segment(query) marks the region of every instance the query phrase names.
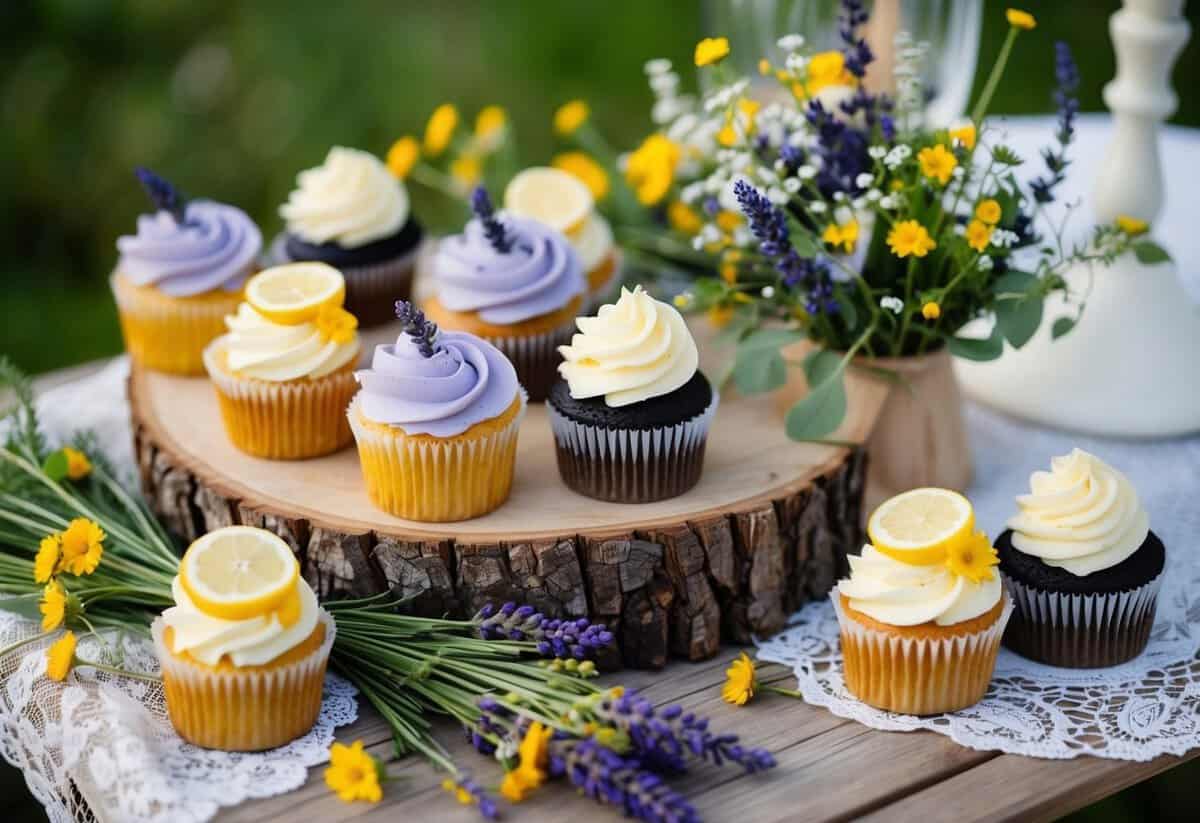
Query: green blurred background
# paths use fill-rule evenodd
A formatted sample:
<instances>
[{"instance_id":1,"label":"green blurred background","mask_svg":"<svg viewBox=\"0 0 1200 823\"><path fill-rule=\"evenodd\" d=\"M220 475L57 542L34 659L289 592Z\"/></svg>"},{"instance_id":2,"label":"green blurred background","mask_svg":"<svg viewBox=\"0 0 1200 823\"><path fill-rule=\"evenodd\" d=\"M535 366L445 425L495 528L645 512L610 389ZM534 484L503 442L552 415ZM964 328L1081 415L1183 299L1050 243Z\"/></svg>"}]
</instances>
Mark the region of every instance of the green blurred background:
<instances>
[{"instance_id":1,"label":"green blurred background","mask_svg":"<svg viewBox=\"0 0 1200 823\"><path fill-rule=\"evenodd\" d=\"M3 249L0 349L28 371L40 372L120 352L120 336L107 285L117 235L130 231L147 204L130 171L137 164L158 170L190 193L237 204L258 220L269 237L279 226L276 210L291 188L297 171L318 163L332 144L344 144L383 153L401 133L419 133L429 112L442 101L454 101L468 118L488 103L503 105L511 116L524 158L545 161L555 146L548 122L557 104L578 96L590 102L594 120L617 146L630 147L647 132L650 97L641 68L647 58L663 56L688 67L694 42L705 32L696 0L441 2L279 0L239 3L228 0L0 0L0 245ZM992 111L1017 114L1052 111L1053 40L1069 41L1081 66L1083 110L1102 109L1100 90L1115 71L1106 20L1119 4L1113 0L1056 0L1023 4L1038 17L1038 28L1022 37ZM1077 814L1079 821L1190 818L1188 780L1200 778L1200 766L1193 762ZM1200 48L1193 42L1176 66L1174 83L1182 98L1174 123L1200 126L1200 98L1189 85L1200 69ZM0 781L10 819L37 819L39 813L14 770L2 767ZM1002 1L987 0L979 63L990 66L1005 32ZM435 226L453 215L442 196L416 187L416 209ZM1194 28L1200 23L1200 3L1188 11Z\"/></svg>"}]
</instances>

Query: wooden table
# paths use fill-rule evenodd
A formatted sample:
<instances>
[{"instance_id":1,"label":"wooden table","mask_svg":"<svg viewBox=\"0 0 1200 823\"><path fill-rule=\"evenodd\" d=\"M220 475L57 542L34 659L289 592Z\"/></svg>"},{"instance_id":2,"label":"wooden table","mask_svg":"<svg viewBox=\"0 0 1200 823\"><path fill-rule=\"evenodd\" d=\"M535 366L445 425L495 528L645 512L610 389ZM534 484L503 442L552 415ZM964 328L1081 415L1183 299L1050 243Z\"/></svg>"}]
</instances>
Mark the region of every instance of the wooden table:
<instances>
[{"instance_id":1,"label":"wooden table","mask_svg":"<svg viewBox=\"0 0 1200 823\"><path fill-rule=\"evenodd\" d=\"M700 767L674 785L688 795L704 820L777 821L799 819L814 821L855 819L961 823L974 820L1052 820L1200 755L1199 749L1184 757L1162 757L1144 764L1085 757L1069 761L1054 761L966 749L944 736L928 732L891 733L872 730L795 699L763 692L747 707L731 707L719 698L725 669L738 649L726 646L716 658L702 663L674 662L660 672L626 671L605 676L605 681L637 688L657 704L677 703L712 717L715 729L739 733L747 744L765 746L777 756L778 767L761 775L744 775L734 768ZM379 805L343 804L324 785L322 765L311 769L306 784L295 792L226 809L216 818L220 823L367 820L479 820L476 810L459 805L439 787L443 776L415 757L395 759L388 730L379 715L363 703L358 722L337 731L339 741L363 740L374 754L386 760L392 778ZM506 819L521 821L599 821L619 819L616 812L579 797L569 785L560 781L545 786L532 799L508 812ZM471 750L460 729L447 721L439 725L439 737L455 759L486 785L500 781L499 765ZM36 382L42 390L99 369L100 363L45 375ZM773 665L761 669L761 680L787 686L795 685L787 669Z\"/></svg>"}]
</instances>

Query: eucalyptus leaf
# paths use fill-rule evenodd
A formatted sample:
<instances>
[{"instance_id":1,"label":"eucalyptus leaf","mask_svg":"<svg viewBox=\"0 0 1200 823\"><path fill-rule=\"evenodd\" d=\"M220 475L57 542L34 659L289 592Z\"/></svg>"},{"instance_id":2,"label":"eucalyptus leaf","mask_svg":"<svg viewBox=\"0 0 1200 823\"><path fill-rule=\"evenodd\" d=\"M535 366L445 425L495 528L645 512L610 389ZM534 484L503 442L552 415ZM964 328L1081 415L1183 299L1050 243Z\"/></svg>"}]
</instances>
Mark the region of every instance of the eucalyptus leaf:
<instances>
[{"instance_id":1,"label":"eucalyptus leaf","mask_svg":"<svg viewBox=\"0 0 1200 823\"><path fill-rule=\"evenodd\" d=\"M995 310L997 326L1003 335L1014 348L1020 349L1030 340L1040 326L1043 314L1043 299L1038 295L1028 295L1018 299L1001 300L996 303Z\"/></svg>"},{"instance_id":2,"label":"eucalyptus leaf","mask_svg":"<svg viewBox=\"0 0 1200 823\"><path fill-rule=\"evenodd\" d=\"M1003 352L1003 337L998 324L989 337L985 338L968 338L953 336L947 339L948 348L951 354L965 359L982 362L994 360L1000 357Z\"/></svg>"},{"instance_id":3,"label":"eucalyptus leaf","mask_svg":"<svg viewBox=\"0 0 1200 823\"><path fill-rule=\"evenodd\" d=\"M728 322L713 339L714 344L721 346L737 343L757 321L756 311L752 305L744 304L737 308Z\"/></svg>"},{"instance_id":4,"label":"eucalyptus leaf","mask_svg":"<svg viewBox=\"0 0 1200 823\"><path fill-rule=\"evenodd\" d=\"M998 277L993 285L993 289L996 294L1012 293L1021 294L1026 294L1036 289L1040 280L1033 274L1017 270L1011 270Z\"/></svg>"},{"instance_id":5,"label":"eucalyptus leaf","mask_svg":"<svg viewBox=\"0 0 1200 823\"><path fill-rule=\"evenodd\" d=\"M746 394L769 392L782 386L786 379L786 364L780 353L780 348L805 338L801 331L786 329L760 329L750 334L738 344L733 369L734 382L740 392Z\"/></svg>"},{"instance_id":6,"label":"eucalyptus leaf","mask_svg":"<svg viewBox=\"0 0 1200 823\"><path fill-rule=\"evenodd\" d=\"M1056 340L1070 332L1074 327L1076 323L1075 318L1065 316L1055 319L1051 330L1052 334L1052 339Z\"/></svg>"},{"instance_id":7,"label":"eucalyptus leaf","mask_svg":"<svg viewBox=\"0 0 1200 823\"><path fill-rule=\"evenodd\" d=\"M1143 240L1136 243L1132 246L1136 259L1141 263L1151 265L1170 261L1171 257L1167 251L1157 244L1149 240Z\"/></svg>"},{"instance_id":8,"label":"eucalyptus leaf","mask_svg":"<svg viewBox=\"0 0 1200 823\"><path fill-rule=\"evenodd\" d=\"M806 372L825 373L825 379L815 385L810 382L810 392L790 408L786 415L785 424L786 433L792 440L811 440L823 438L836 430L845 418L847 407L847 400L840 358L831 352L823 352L819 354L829 355L837 362L829 373L829 360L824 357L811 358L811 364L806 361Z\"/></svg>"},{"instance_id":9,"label":"eucalyptus leaf","mask_svg":"<svg viewBox=\"0 0 1200 823\"><path fill-rule=\"evenodd\" d=\"M69 465L69 460L64 450L58 450L49 455L44 462L42 468L44 473L52 480L56 482L63 480L68 475Z\"/></svg>"}]
</instances>

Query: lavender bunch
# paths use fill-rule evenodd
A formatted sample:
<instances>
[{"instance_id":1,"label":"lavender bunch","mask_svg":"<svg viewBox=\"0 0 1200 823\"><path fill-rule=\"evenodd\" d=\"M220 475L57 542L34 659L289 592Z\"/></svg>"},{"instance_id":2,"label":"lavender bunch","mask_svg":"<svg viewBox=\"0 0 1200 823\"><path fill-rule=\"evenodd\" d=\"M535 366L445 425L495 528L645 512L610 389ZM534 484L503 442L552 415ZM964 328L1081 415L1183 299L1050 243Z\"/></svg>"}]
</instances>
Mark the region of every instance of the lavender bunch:
<instances>
[{"instance_id":1,"label":"lavender bunch","mask_svg":"<svg viewBox=\"0 0 1200 823\"><path fill-rule=\"evenodd\" d=\"M869 15L861 0L842 0L838 17L839 35L843 43L843 52L846 69L857 78L862 79L866 72L866 67L873 61L874 56L866 40L857 36L857 28L868 21Z\"/></svg>"},{"instance_id":2,"label":"lavender bunch","mask_svg":"<svg viewBox=\"0 0 1200 823\"><path fill-rule=\"evenodd\" d=\"M584 794L599 802L618 807L628 816L650 823L690 823L700 819L697 813L684 797L670 788L659 775L645 769L636 757L623 756L591 739L586 739L560 746L561 752L552 758L552 767L558 764L569 781Z\"/></svg>"},{"instance_id":3,"label":"lavender bunch","mask_svg":"<svg viewBox=\"0 0 1200 823\"><path fill-rule=\"evenodd\" d=\"M486 188L478 185L471 194L471 206L476 216L481 222L486 237L493 248L498 252L508 254L512 249L512 238L504 225L495 215L494 208Z\"/></svg>"},{"instance_id":4,"label":"lavender bunch","mask_svg":"<svg viewBox=\"0 0 1200 823\"><path fill-rule=\"evenodd\" d=\"M143 167L135 167L135 174L152 203L160 210L167 211L179 225L183 226L186 222L186 200L179 189L163 178L152 171Z\"/></svg>"},{"instance_id":5,"label":"lavender bunch","mask_svg":"<svg viewBox=\"0 0 1200 823\"><path fill-rule=\"evenodd\" d=\"M422 311L418 309L409 301L402 300L396 301L395 308L396 314L403 327L402 331L414 339L420 353L427 358L432 357L440 348L437 344L437 339L439 332L438 326L427 319Z\"/></svg>"},{"instance_id":6,"label":"lavender bunch","mask_svg":"<svg viewBox=\"0 0 1200 823\"><path fill-rule=\"evenodd\" d=\"M604 624L590 622L585 617L574 620L551 619L527 605L518 607L514 602L507 602L497 609L489 602L472 619L478 623L478 632L484 640L504 639L514 641L531 641L537 644L537 653L546 658L572 658L578 660L591 659L613 643L614 636Z\"/></svg>"},{"instance_id":7,"label":"lavender bunch","mask_svg":"<svg viewBox=\"0 0 1200 823\"><path fill-rule=\"evenodd\" d=\"M1054 201L1054 190L1065 178L1066 167L1070 164L1066 157L1067 147L1073 142L1075 118L1079 110L1077 95L1080 79L1077 67L1069 47L1065 42L1059 41L1055 43L1056 55L1056 86L1054 97L1058 115L1058 129L1055 135L1057 146L1043 148L1042 155L1049 174L1031 181L1030 186L1037 202L1044 204Z\"/></svg>"}]
</instances>

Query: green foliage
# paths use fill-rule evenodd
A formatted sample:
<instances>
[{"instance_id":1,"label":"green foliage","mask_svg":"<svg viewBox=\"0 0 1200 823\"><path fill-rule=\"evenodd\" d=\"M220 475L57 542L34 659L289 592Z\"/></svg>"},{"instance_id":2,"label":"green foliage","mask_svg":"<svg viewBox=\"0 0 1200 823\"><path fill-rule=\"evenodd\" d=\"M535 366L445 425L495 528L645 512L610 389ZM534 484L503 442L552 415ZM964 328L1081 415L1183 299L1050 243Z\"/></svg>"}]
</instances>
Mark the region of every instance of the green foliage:
<instances>
[{"instance_id":1,"label":"green foliage","mask_svg":"<svg viewBox=\"0 0 1200 823\"><path fill-rule=\"evenodd\" d=\"M785 420L787 435L794 440L815 440L823 438L835 431L845 417L847 406L847 399L844 382L845 358L827 350L818 350L811 353L805 358L803 366L809 387L809 393L788 410Z\"/></svg>"},{"instance_id":2,"label":"green foliage","mask_svg":"<svg viewBox=\"0 0 1200 823\"><path fill-rule=\"evenodd\" d=\"M992 150L992 159L999 165L1003 166L1014 167L1022 165L1024 161L1016 152L1004 145L997 145Z\"/></svg>"},{"instance_id":3,"label":"green foliage","mask_svg":"<svg viewBox=\"0 0 1200 823\"><path fill-rule=\"evenodd\" d=\"M1132 249L1138 262L1149 265L1169 262L1171 258L1167 251L1157 244L1149 240L1141 240L1133 244Z\"/></svg>"},{"instance_id":4,"label":"green foliage","mask_svg":"<svg viewBox=\"0 0 1200 823\"><path fill-rule=\"evenodd\" d=\"M997 325L1005 339L1016 349L1023 347L1036 332L1042 320L1043 300L1039 290L1041 284L1037 276L1019 271L1011 271L997 279L994 289L997 295L995 306Z\"/></svg>"},{"instance_id":5,"label":"green foliage","mask_svg":"<svg viewBox=\"0 0 1200 823\"><path fill-rule=\"evenodd\" d=\"M1064 317L1055 318L1051 328L1052 338L1056 340L1070 332L1074 327L1076 323L1076 319L1071 317Z\"/></svg>"},{"instance_id":6,"label":"green foliage","mask_svg":"<svg viewBox=\"0 0 1200 823\"><path fill-rule=\"evenodd\" d=\"M803 333L793 329L761 329L750 334L738 344L734 362L733 377L738 390L744 394L756 394L775 390L786 382L787 366L780 352L781 347L803 340Z\"/></svg>"},{"instance_id":7,"label":"green foliage","mask_svg":"<svg viewBox=\"0 0 1200 823\"><path fill-rule=\"evenodd\" d=\"M975 361L990 361L999 358L1003 352L1003 343L1004 339L998 324L987 338L968 338L956 336L950 337L947 342L949 351L956 356Z\"/></svg>"}]
</instances>

